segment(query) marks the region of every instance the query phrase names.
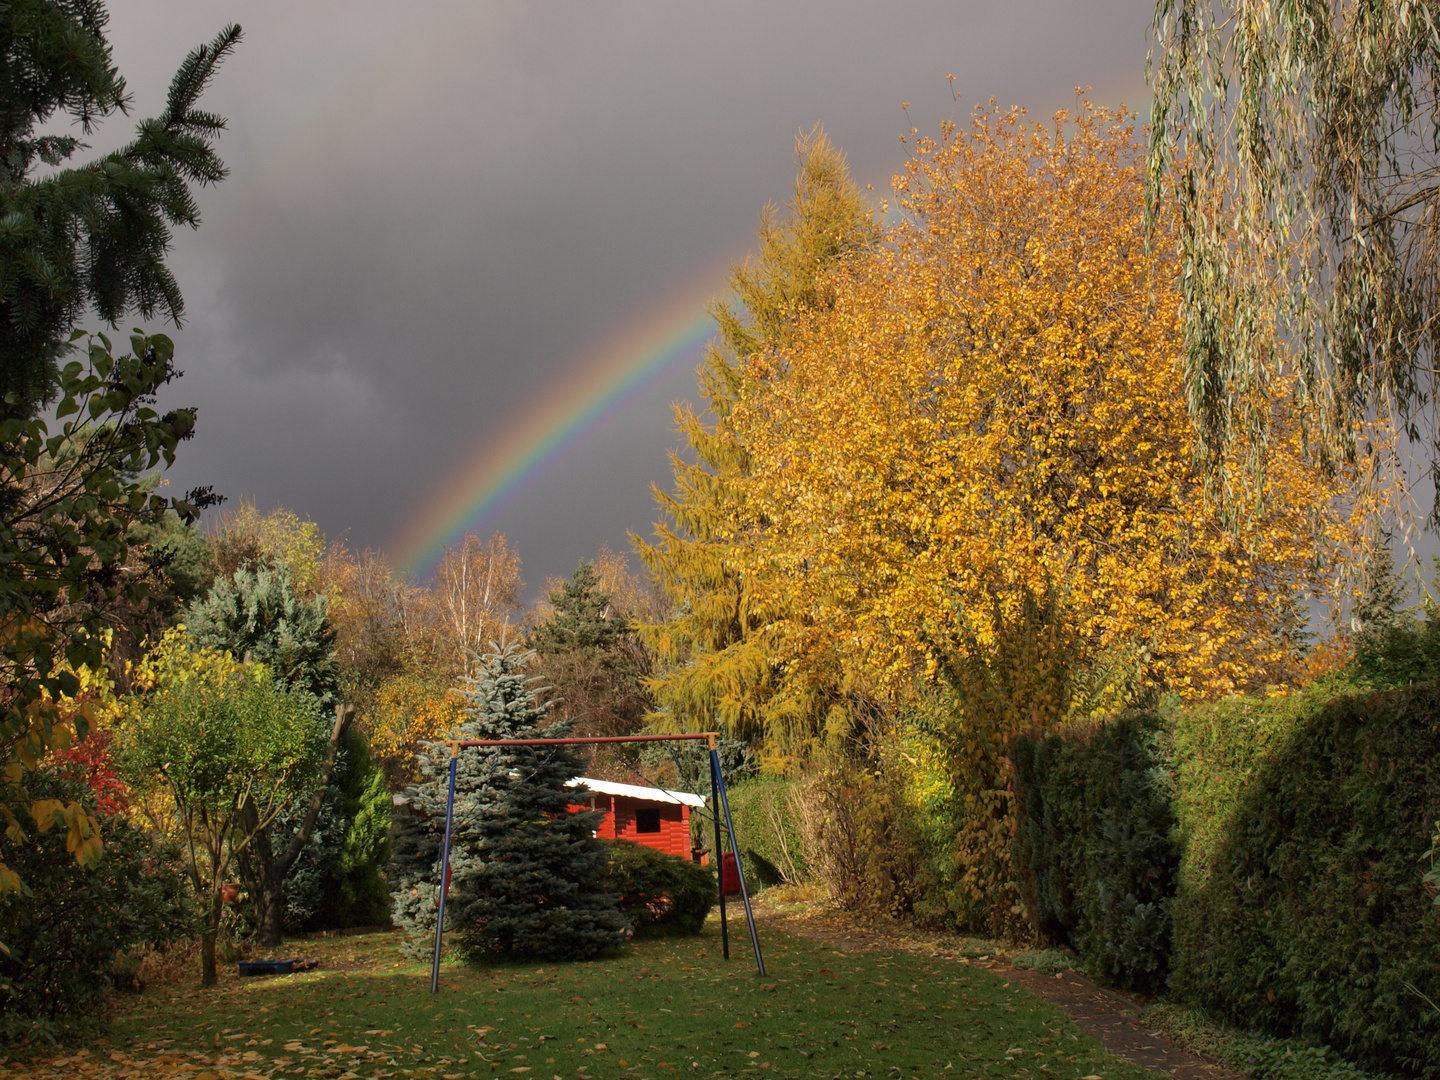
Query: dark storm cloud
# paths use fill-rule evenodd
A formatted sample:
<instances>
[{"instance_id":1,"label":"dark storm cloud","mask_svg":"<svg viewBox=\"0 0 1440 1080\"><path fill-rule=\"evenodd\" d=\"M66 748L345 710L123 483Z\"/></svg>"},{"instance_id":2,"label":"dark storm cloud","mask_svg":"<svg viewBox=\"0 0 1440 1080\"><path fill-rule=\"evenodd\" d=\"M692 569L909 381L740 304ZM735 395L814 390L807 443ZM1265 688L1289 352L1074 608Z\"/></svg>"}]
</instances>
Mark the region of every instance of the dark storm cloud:
<instances>
[{"instance_id":1,"label":"dark storm cloud","mask_svg":"<svg viewBox=\"0 0 1440 1080\"><path fill-rule=\"evenodd\" d=\"M902 99L923 131L991 96L1043 113L1072 103L1075 84L1093 85L1096 101L1142 104L1148 0L1078 3L751 4L439 3L151 2L112 3L112 42L142 115L158 110L166 82L186 50L234 19L244 24L246 40L205 101L231 120L221 146L233 176L202 196L203 228L180 238L174 260L190 310L177 342L188 374L176 396L201 407L201 430L175 471L177 485L205 482L267 506L286 504L360 546L391 544L453 465L604 343L707 280L722 287L724 264L746 252L760 206L789 197L793 137L819 120L848 152L857 178L882 189L901 162ZM577 558L650 523L649 483L666 481L670 398L693 395L693 379L681 370L621 416L493 522L519 544L531 582L570 570ZM964 97L951 103L947 71Z\"/></svg>"}]
</instances>

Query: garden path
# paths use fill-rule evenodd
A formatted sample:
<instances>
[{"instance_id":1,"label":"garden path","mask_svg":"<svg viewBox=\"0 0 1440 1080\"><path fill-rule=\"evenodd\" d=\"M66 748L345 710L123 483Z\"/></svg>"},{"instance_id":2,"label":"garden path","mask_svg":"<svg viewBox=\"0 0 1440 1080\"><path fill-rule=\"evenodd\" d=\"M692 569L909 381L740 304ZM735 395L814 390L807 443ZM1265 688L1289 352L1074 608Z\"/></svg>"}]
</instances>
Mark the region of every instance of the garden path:
<instances>
[{"instance_id":1,"label":"garden path","mask_svg":"<svg viewBox=\"0 0 1440 1080\"><path fill-rule=\"evenodd\" d=\"M1145 1000L1105 988L1073 970L1052 974L1014 967L1004 955L974 955L976 940L945 933L920 930L894 922L875 920L817 905L770 903L757 899L754 908L758 921L784 931L822 941L846 951L905 951L948 958L981 967L1020 985L1064 1010L1076 1025L1111 1053L1133 1063L1180 1080L1244 1080L1244 1076L1179 1047L1141 1021ZM746 951L742 911L736 927L742 937L732 939L732 946Z\"/></svg>"}]
</instances>

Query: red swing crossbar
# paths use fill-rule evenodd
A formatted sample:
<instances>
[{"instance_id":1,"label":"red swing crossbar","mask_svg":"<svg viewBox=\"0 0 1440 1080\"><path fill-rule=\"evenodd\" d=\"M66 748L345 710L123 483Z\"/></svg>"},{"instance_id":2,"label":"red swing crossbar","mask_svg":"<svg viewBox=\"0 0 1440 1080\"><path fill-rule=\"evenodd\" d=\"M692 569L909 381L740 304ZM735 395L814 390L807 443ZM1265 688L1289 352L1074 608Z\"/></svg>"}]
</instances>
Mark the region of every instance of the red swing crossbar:
<instances>
[{"instance_id":1,"label":"red swing crossbar","mask_svg":"<svg viewBox=\"0 0 1440 1080\"><path fill-rule=\"evenodd\" d=\"M717 874L722 935L722 951L725 959L729 959L728 928L725 898L727 859L722 856L721 812L725 819L725 831L729 834L734 864L758 970L761 977L766 974L765 968L728 804L728 799L719 763L717 731L669 735L653 735L536 739L468 740L446 739L451 751L441 874L442 885L438 905L436 934L432 970L431 993L438 993L445 907L450 872L449 857L452 834L454 797L460 749L476 747L571 745L698 740L707 739L711 766L712 814L715 823Z\"/></svg>"}]
</instances>

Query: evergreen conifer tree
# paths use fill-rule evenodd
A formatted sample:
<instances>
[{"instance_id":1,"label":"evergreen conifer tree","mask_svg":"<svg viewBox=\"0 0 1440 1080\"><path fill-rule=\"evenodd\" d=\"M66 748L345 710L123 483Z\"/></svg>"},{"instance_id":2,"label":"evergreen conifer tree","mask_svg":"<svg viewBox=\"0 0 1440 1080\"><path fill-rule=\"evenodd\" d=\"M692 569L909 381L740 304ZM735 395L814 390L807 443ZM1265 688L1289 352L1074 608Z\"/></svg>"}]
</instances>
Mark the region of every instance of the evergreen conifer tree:
<instances>
[{"instance_id":1,"label":"evergreen conifer tree","mask_svg":"<svg viewBox=\"0 0 1440 1080\"><path fill-rule=\"evenodd\" d=\"M626 620L611 615L609 595L603 591L593 563L583 559L571 579L548 596L555 610L554 614L537 628L530 638L530 647L539 654L546 655L581 649L609 650L628 628Z\"/></svg>"},{"instance_id":2,"label":"evergreen conifer tree","mask_svg":"<svg viewBox=\"0 0 1440 1080\"><path fill-rule=\"evenodd\" d=\"M1396 570L1388 533L1371 543L1364 569L1364 591L1355 608L1353 619L1355 628L1363 634L1376 635L1404 621L1402 610L1406 591L1403 578Z\"/></svg>"},{"instance_id":3,"label":"evergreen conifer tree","mask_svg":"<svg viewBox=\"0 0 1440 1080\"><path fill-rule=\"evenodd\" d=\"M57 361L69 351L68 338L75 321L90 309L111 325L132 311L145 319L162 312L178 323L184 311L179 287L164 260L176 225L195 227L200 221L193 189L223 180L227 170L213 148L226 120L196 107L200 96L242 35L239 26L227 26L209 44L192 50L174 76L162 114L139 123L133 141L88 163L69 164L102 119L130 109L131 100L105 37L108 16L103 0L8 0L0 18L0 217L6 224L0 235L0 418L29 417L55 397ZM79 129L79 135L52 133L68 123Z\"/></svg>"},{"instance_id":4,"label":"evergreen conifer tree","mask_svg":"<svg viewBox=\"0 0 1440 1080\"><path fill-rule=\"evenodd\" d=\"M584 790L565 786L579 771L577 758L567 746L470 748L461 753L457 769L447 924L465 955L579 960L603 953L624 941L628 930L624 917L601 883L608 856L593 834L602 817L595 811L569 812L569 806L584 797ZM408 791L413 812L397 824L392 860L392 919L406 930L412 951L423 951L434 934L449 763L438 742L418 763L424 779ZM510 641L478 659L464 690L468 715L458 734L469 739L561 738L568 724L545 724L548 710L523 672L532 655Z\"/></svg>"},{"instance_id":5,"label":"evergreen conifer tree","mask_svg":"<svg viewBox=\"0 0 1440 1080\"><path fill-rule=\"evenodd\" d=\"M575 733L590 736L628 735L642 729L646 714L655 704L643 684L649 672L649 658L626 617L617 612L592 562L582 561L570 580L548 595L554 614L532 632L528 643L537 655L534 670L547 685L554 707L551 717L572 722ZM599 747L592 747L586 768L587 775L605 775L594 770L611 756Z\"/></svg>"},{"instance_id":6,"label":"evergreen conifer tree","mask_svg":"<svg viewBox=\"0 0 1440 1080\"><path fill-rule=\"evenodd\" d=\"M239 660L248 652L255 662L263 663L289 685L300 687L315 695L328 712L339 700L339 674L331 656L334 634L328 624L325 597L320 594L306 601L295 592L289 567L283 564L271 568L239 569L231 576L217 579L205 597L193 601L187 612L186 627L198 647L213 647L228 650Z\"/></svg>"}]
</instances>

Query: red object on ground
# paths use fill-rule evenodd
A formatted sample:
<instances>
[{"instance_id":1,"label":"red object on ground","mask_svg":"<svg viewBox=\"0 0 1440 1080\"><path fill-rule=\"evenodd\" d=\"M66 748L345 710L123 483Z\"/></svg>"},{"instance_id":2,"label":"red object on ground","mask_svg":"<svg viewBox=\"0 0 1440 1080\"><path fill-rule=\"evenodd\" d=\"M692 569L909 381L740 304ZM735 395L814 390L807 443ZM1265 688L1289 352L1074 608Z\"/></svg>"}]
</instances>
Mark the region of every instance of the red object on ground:
<instances>
[{"instance_id":1,"label":"red object on ground","mask_svg":"<svg viewBox=\"0 0 1440 1080\"><path fill-rule=\"evenodd\" d=\"M733 852L725 852L722 857L722 890L727 895L741 893L741 888L739 870L737 863L736 856Z\"/></svg>"}]
</instances>

